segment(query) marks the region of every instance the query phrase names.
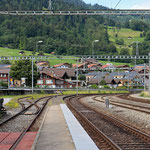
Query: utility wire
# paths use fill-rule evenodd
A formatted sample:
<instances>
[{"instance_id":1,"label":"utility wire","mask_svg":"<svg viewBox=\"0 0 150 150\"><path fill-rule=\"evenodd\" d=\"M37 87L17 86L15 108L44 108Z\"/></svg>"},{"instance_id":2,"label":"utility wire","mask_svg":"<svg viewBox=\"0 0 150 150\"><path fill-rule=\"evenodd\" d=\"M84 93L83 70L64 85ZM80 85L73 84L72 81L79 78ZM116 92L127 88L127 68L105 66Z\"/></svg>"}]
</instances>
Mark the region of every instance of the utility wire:
<instances>
[{"instance_id":1,"label":"utility wire","mask_svg":"<svg viewBox=\"0 0 150 150\"><path fill-rule=\"evenodd\" d=\"M115 10L116 8L119 4L120 4L121 0L119 0L119 1L114 8Z\"/></svg>"},{"instance_id":2,"label":"utility wire","mask_svg":"<svg viewBox=\"0 0 150 150\"><path fill-rule=\"evenodd\" d=\"M94 4L97 4L101 1L99 0L97 1L98 2Z\"/></svg>"}]
</instances>

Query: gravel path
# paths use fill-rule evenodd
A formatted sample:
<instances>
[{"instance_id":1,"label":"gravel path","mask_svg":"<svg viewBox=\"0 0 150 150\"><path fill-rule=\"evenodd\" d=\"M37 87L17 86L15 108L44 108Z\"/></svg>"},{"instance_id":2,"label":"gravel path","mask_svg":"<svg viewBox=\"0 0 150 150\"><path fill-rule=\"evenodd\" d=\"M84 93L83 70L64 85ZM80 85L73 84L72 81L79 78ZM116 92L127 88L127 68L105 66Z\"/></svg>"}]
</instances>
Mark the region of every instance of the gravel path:
<instances>
[{"instance_id":1,"label":"gravel path","mask_svg":"<svg viewBox=\"0 0 150 150\"><path fill-rule=\"evenodd\" d=\"M101 111L109 115L111 115L118 118L123 121L128 122L144 130L150 134L150 115L148 114L143 113L136 111L124 108L123 108L116 106L112 105L112 108L110 109L106 108L105 104L104 103L95 101L92 98L95 96L89 96L91 97L82 98L82 101L85 103L87 103Z\"/></svg>"}]
</instances>

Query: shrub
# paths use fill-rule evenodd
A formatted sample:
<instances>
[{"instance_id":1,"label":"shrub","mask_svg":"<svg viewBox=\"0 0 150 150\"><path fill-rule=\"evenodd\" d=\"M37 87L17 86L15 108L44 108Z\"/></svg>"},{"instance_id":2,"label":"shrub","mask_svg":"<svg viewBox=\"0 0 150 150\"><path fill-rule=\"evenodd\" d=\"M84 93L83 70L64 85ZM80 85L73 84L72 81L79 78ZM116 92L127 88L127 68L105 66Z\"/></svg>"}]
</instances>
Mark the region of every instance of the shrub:
<instances>
[{"instance_id":1,"label":"shrub","mask_svg":"<svg viewBox=\"0 0 150 150\"><path fill-rule=\"evenodd\" d=\"M109 89L110 87L108 85L104 85L104 88Z\"/></svg>"},{"instance_id":2,"label":"shrub","mask_svg":"<svg viewBox=\"0 0 150 150\"><path fill-rule=\"evenodd\" d=\"M94 84L92 84L91 87L93 89L98 89L98 85Z\"/></svg>"},{"instance_id":3,"label":"shrub","mask_svg":"<svg viewBox=\"0 0 150 150\"><path fill-rule=\"evenodd\" d=\"M116 38L115 43L119 45L123 45L124 44L124 40L122 39L117 39Z\"/></svg>"}]
</instances>

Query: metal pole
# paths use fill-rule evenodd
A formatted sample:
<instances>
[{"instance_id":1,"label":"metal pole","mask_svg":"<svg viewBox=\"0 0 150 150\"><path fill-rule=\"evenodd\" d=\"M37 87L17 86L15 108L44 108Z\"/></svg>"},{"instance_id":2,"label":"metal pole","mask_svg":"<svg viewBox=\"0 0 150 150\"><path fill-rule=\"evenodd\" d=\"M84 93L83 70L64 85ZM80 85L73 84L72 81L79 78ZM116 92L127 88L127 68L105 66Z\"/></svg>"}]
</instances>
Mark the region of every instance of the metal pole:
<instances>
[{"instance_id":1,"label":"metal pole","mask_svg":"<svg viewBox=\"0 0 150 150\"><path fill-rule=\"evenodd\" d=\"M149 54L149 96L150 94L150 52Z\"/></svg>"},{"instance_id":2,"label":"metal pole","mask_svg":"<svg viewBox=\"0 0 150 150\"><path fill-rule=\"evenodd\" d=\"M128 72L128 92L129 90L129 70Z\"/></svg>"},{"instance_id":3,"label":"metal pole","mask_svg":"<svg viewBox=\"0 0 150 150\"><path fill-rule=\"evenodd\" d=\"M136 56L139 55L138 47L138 43L140 42L136 41Z\"/></svg>"},{"instance_id":4,"label":"metal pole","mask_svg":"<svg viewBox=\"0 0 150 150\"><path fill-rule=\"evenodd\" d=\"M10 73L8 71L8 89L10 85L10 81L9 83L10 79Z\"/></svg>"},{"instance_id":5,"label":"metal pole","mask_svg":"<svg viewBox=\"0 0 150 150\"><path fill-rule=\"evenodd\" d=\"M146 66L144 62L144 92L146 88L145 82L145 78L146 70Z\"/></svg>"},{"instance_id":6,"label":"metal pole","mask_svg":"<svg viewBox=\"0 0 150 150\"><path fill-rule=\"evenodd\" d=\"M48 9L51 10L52 10L52 2L53 1L49 0L49 4Z\"/></svg>"},{"instance_id":7,"label":"metal pole","mask_svg":"<svg viewBox=\"0 0 150 150\"><path fill-rule=\"evenodd\" d=\"M34 91L34 76L33 63L33 55L32 58L32 95Z\"/></svg>"},{"instance_id":8,"label":"metal pole","mask_svg":"<svg viewBox=\"0 0 150 150\"><path fill-rule=\"evenodd\" d=\"M77 67L76 78L77 82L76 83L76 95L78 95L78 58L77 60Z\"/></svg>"},{"instance_id":9,"label":"metal pole","mask_svg":"<svg viewBox=\"0 0 150 150\"><path fill-rule=\"evenodd\" d=\"M94 58L94 40L92 43L92 55Z\"/></svg>"}]
</instances>

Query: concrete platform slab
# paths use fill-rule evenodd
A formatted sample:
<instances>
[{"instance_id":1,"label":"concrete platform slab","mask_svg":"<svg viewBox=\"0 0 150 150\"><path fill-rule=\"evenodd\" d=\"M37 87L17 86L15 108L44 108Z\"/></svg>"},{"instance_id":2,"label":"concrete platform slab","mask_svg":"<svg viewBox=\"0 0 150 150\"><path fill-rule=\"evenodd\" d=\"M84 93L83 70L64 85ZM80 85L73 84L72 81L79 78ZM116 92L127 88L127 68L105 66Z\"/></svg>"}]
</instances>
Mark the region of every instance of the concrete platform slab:
<instances>
[{"instance_id":1,"label":"concrete platform slab","mask_svg":"<svg viewBox=\"0 0 150 150\"><path fill-rule=\"evenodd\" d=\"M38 138L34 144L35 146L32 147L32 150L75 150L74 144L72 141L72 139L68 130L68 128L66 125L64 117L61 109L59 103L60 105L62 97L57 97L52 100L52 105L50 106L45 118L40 132L38 136Z\"/></svg>"},{"instance_id":2,"label":"concrete platform slab","mask_svg":"<svg viewBox=\"0 0 150 150\"><path fill-rule=\"evenodd\" d=\"M72 138L75 145L76 150L99 150L98 148L90 137L84 129L80 124L78 121L69 109L65 104L61 104L61 108L63 112L65 119L69 128L70 133L71 133Z\"/></svg>"}]
</instances>

